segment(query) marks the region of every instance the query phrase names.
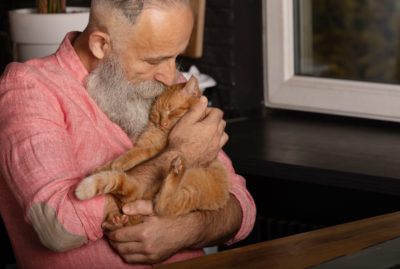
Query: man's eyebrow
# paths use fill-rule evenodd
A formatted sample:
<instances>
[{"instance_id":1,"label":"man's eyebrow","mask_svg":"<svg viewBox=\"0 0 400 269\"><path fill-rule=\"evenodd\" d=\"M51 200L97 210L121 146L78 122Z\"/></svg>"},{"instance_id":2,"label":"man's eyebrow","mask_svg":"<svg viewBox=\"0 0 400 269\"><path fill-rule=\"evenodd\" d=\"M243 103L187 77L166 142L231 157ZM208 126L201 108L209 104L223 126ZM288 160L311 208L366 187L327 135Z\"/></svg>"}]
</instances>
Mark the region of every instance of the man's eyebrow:
<instances>
[{"instance_id":1,"label":"man's eyebrow","mask_svg":"<svg viewBox=\"0 0 400 269\"><path fill-rule=\"evenodd\" d=\"M161 56L157 57L150 57L143 59L146 61L153 61L157 62L173 58L173 56Z\"/></svg>"},{"instance_id":2,"label":"man's eyebrow","mask_svg":"<svg viewBox=\"0 0 400 269\"><path fill-rule=\"evenodd\" d=\"M145 61L155 62L159 62L169 59L173 58L176 56L168 55L170 56L165 56L153 57L149 57L142 59ZM181 54L185 52L188 46L188 44L187 44L184 50L178 54Z\"/></svg>"}]
</instances>

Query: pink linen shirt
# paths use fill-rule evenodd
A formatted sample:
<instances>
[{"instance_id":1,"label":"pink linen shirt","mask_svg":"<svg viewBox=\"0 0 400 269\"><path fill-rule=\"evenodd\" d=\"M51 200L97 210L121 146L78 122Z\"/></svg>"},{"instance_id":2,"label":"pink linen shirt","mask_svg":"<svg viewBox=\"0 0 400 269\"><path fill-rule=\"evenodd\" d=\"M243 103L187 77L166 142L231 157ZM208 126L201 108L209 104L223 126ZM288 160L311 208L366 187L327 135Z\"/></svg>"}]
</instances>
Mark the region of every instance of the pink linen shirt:
<instances>
[{"instance_id":1,"label":"pink linen shirt","mask_svg":"<svg viewBox=\"0 0 400 269\"><path fill-rule=\"evenodd\" d=\"M99 196L87 201L78 201L74 195L74 190L79 181L86 176L94 168L116 157L134 146L125 133L104 114L88 94L85 88L85 80L88 73L72 47L72 43L78 33L74 32L67 35L56 53L45 58L31 60L25 63L11 63L1 77L0 86L0 211L10 237L19 268L92 268L147 268L151 265L127 265L110 246L101 229L101 223L103 218L104 196ZM236 174L229 159L224 153L220 152L219 157L229 170L232 183L231 193L236 197L242 207L243 217L241 228L236 235L228 244L244 239L253 228L256 211L254 202L247 190L244 178ZM169 263L204 255L202 250L181 251L164 262ZM42 238L53 238L55 242L71 242L71 249L58 249L54 242L48 243Z\"/></svg>"}]
</instances>

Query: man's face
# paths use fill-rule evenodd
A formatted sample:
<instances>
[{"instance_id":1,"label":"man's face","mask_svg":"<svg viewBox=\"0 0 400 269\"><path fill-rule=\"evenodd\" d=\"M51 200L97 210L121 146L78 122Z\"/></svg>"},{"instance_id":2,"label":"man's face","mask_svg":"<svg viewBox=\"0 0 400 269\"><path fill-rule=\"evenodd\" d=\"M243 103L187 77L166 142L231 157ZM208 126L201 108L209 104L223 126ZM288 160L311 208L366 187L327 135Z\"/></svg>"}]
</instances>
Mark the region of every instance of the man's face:
<instances>
[{"instance_id":1,"label":"man's face","mask_svg":"<svg viewBox=\"0 0 400 269\"><path fill-rule=\"evenodd\" d=\"M175 61L177 56L184 51L188 44L193 25L193 16L189 5L177 5L176 7L161 9L156 8L144 9L142 13L139 17L124 48L119 54L123 67L125 71L127 80L133 83L144 81L157 81L167 85L171 85L175 82L177 73Z\"/></svg>"},{"instance_id":2,"label":"man's face","mask_svg":"<svg viewBox=\"0 0 400 269\"><path fill-rule=\"evenodd\" d=\"M166 85L172 85L176 78L176 69L175 62L176 58L187 46L192 27L192 14L189 6L179 5L175 8L160 9L147 9L143 11L134 27L133 33L129 37L128 44L122 47L122 51L114 50L89 74L87 81L87 90L106 115L123 129L129 136L134 137L141 133L147 124L150 107L154 99L164 90Z\"/></svg>"}]
</instances>

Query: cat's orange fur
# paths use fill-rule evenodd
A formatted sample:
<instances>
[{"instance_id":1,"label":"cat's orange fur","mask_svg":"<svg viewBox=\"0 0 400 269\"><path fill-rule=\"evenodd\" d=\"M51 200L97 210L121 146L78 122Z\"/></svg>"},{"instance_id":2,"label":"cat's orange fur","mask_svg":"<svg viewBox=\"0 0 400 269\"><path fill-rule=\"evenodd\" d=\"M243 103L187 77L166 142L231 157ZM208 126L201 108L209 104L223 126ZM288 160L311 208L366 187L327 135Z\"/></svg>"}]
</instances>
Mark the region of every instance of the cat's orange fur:
<instances>
[{"instance_id":1,"label":"cat's orange fur","mask_svg":"<svg viewBox=\"0 0 400 269\"><path fill-rule=\"evenodd\" d=\"M185 84L179 84L169 87L156 101L152 107L150 114L150 120L145 130L138 138L133 149L127 152L116 159L97 169L88 177L81 181L75 192L78 199L85 200L98 195L108 193L113 194L120 209L126 203L139 199L154 200L156 214L170 216L181 215L196 210L215 210L221 208L228 200L230 185L227 172L223 164L217 159L207 167L186 167L184 156L179 156L172 161L168 175L160 183L156 183L149 189L136 178L130 175L130 169L156 155L166 146L168 134L177 121L197 102L201 95L197 80L193 77ZM112 230L125 225L131 225L141 221L141 217L128 217L119 212L110 216L104 224L105 228Z\"/></svg>"}]
</instances>

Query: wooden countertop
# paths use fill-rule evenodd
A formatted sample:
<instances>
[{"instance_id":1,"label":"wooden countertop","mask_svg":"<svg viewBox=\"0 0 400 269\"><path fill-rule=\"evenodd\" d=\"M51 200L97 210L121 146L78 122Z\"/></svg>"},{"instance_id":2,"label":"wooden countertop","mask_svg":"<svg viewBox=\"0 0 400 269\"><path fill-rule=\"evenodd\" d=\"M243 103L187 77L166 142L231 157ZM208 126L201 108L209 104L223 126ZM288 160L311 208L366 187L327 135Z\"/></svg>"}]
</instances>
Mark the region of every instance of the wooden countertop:
<instances>
[{"instance_id":1,"label":"wooden countertop","mask_svg":"<svg viewBox=\"0 0 400 269\"><path fill-rule=\"evenodd\" d=\"M240 268L263 269L267 268L280 269L306 268L338 257L356 252L362 249L393 238L400 236L400 212L389 214L348 223L277 239L208 255L201 257L168 265L162 266L163 269L181 269L194 268L198 269L207 268L229 269Z\"/></svg>"}]
</instances>

